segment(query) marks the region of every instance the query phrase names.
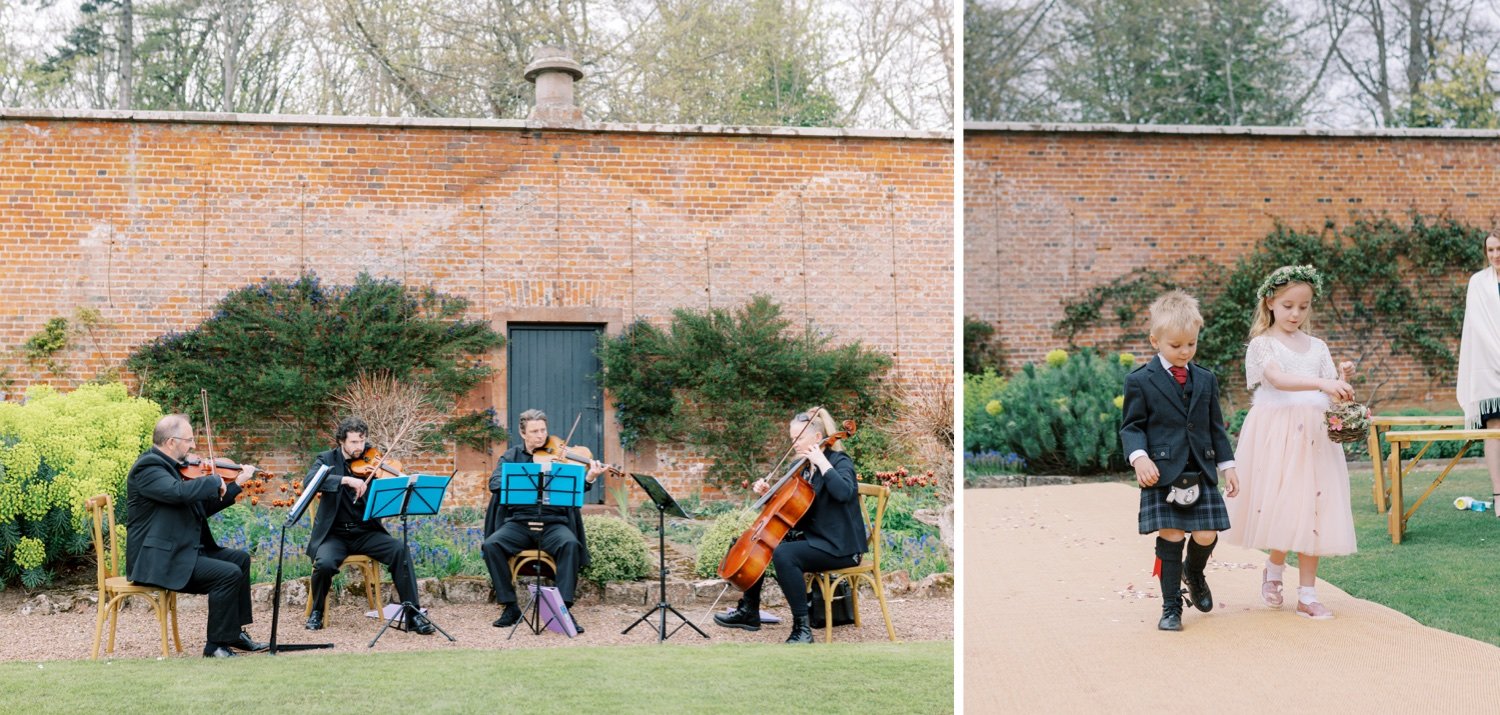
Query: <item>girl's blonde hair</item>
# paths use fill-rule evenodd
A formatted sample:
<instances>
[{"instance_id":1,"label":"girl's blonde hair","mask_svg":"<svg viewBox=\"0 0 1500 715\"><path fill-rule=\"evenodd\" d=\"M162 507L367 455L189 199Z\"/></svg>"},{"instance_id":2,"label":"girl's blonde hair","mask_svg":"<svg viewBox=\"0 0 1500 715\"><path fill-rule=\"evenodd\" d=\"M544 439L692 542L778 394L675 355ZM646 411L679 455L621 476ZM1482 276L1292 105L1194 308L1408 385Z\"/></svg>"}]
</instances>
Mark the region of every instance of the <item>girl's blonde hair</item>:
<instances>
[{"instance_id":1,"label":"girl's blonde hair","mask_svg":"<svg viewBox=\"0 0 1500 715\"><path fill-rule=\"evenodd\" d=\"M1274 323L1274 311L1270 306L1270 302L1291 287L1297 285L1306 285L1313 290L1315 299L1317 294L1317 286L1311 283L1299 280L1293 280L1286 283L1276 286L1270 294L1258 300L1249 333L1249 338L1253 339L1267 332ZM1306 333L1311 325L1311 312L1303 319L1301 330Z\"/></svg>"},{"instance_id":2,"label":"girl's blonde hair","mask_svg":"<svg viewBox=\"0 0 1500 715\"><path fill-rule=\"evenodd\" d=\"M808 428L815 430L819 433L820 437L824 438L839 431L837 424L830 414L822 407L817 407L798 414L792 420L792 425L800 425L804 423L811 423ZM843 452L842 440L835 442L830 449L834 451Z\"/></svg>"}]
</instances>

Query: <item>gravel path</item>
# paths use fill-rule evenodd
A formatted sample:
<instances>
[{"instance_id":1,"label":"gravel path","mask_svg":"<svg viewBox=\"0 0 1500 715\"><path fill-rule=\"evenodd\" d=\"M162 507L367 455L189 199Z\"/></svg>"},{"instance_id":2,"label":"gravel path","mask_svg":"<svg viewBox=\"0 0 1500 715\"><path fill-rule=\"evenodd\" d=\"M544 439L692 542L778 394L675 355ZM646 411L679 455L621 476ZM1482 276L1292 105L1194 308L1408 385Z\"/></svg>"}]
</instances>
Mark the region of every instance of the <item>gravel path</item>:
<instances>
[{"instance_id":1,"label":"gravel path","mask_svg":"<svg viewBox=\"0 0 1500 715\"><path fill-rule=\"evenodd\" d=\"M335 643L335 652L352 653L433 650L447 648L499 650L536 647L574 647L652 643L656 634L643 624L626 635L620 632L646 610L636 605L581 603L574 609L587 632L573 639L549 631L535 636L523 627L508 641L509 630L491 627L500 610L493 604L433 604L428 614L457 641L451 643L440 634L426 636L396 631L387 632L373 649L366 646L379 630L380 622L364 616L363 604L350 599L331 609L329 627L315 633L302 629L302 608L283 605L278 632L278 643ZM69 610L47 614L22 612L29 595L16 587L0 593L0 661L30 661L89 658L97 610L93 602L78 596ZM928 598L893 598L889 601L898 639L905 641L952 640L955 608L951 597ZM136 598L121 616L113 658L157 658L160 654L155 619L145 602ZM714 626L706 614L708 603L696 602L677 606L685 615L698 621L711 638L705 639L686 627L668 641L677 646L726 642L779 642L788 635L787 624L769 625L754 633ZM179 624L184 652L174 657L199 657L204 641L207 602L203 596L179 595ZM877 601L867 595L861 599L862 627L846 626L833 629L835 642L887 640ZM272 616L269 603L257 603L250 633L259 640L269 640ZM785 607L766 609L788 619ZM669 615L669 629L680 621ZM733 596L726 596L727 605L733 605ZM324 652L308 651L297 656Z\"/></svg>"}]
</instances>

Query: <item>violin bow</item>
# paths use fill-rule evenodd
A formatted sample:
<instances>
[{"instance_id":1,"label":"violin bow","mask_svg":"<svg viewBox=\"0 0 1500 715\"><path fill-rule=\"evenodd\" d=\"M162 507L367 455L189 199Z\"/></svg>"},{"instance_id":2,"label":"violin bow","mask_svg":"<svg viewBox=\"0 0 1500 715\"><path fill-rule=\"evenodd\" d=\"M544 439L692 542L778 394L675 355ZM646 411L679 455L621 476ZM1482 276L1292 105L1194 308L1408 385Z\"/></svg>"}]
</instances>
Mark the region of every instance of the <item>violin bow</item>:
<instances>
[{"instance_id":1,"label":"violin bow","mask_svg":"<svg viewBox=\"0 0 1500 715\"><path fill-rule=\"evenodd\" d=\"M576 430L581 420L581 412L576 415L573 424L569 431L568 435L564 439L564 452L566 450L567 445L571 443L571 438Z\"/></svg>"}]
</instances>

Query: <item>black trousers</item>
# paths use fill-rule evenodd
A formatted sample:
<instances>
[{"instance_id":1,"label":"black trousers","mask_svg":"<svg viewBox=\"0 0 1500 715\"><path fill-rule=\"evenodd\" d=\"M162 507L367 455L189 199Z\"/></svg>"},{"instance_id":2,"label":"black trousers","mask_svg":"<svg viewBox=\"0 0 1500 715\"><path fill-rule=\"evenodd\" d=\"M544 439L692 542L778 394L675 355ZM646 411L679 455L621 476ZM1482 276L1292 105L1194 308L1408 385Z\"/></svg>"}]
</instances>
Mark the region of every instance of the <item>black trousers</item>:
<instances>
[{"instance_id":1,"label":"black trousers","mask_svg":"<svg viewBox=\"0 0 1500 715\"><path fill-rule=\"evenodd\" d=\"M326 598L334 577L345 559L350 555L366 555L385 565L390 573L400 601L420 608L419 595L410 555L400 540L381 531L367 530L350 531L335 527L320 545L314 560L314 570L311 580L313 610L325 610Z\"/></svg>"},{"instance_id":2,"label":"black trousers","mask_svg":"<svg viewBox=\"0 0 1500 715\"><path fill-rule=\"evenodd\" d=\"M772 552L772 563L776 571L777 580L793 616L806 617L809 611L804 575L808 572L815 572L850 567L859 564L860 555L842 556L833 556L805 541L784 541ZM744 593L747 606L758 609L765 579L764 575Z\"/></svg>"},{"instance_id":3,"label":"black trousers","mask_svg":"<svg viewBox=\"0 0 1500 715\"><path fill-rule=\"evenodd\" d=\"M570 604L574 601L578 573L582 557L582 548L574 533L565 523L545 523L540 533L533 531L522 521L508 521L487 538L482 545L482 552L498 602L504 604L517 602L515 587L511 580L508 559L523 550L539 548L552 556L557 566L555 583L565 603Z\"/></svg>"},{"instance_id":4,"label":"black trousers","mask_svg":"<svg viewBox=\"0 0 1500 715\"><path fill-rule=\"evenodd\" d=\"M186 585L177 591L194 594L208 594L207 639L210 643L227 644L236 640L244 626L253 622L249 581L250 557L246 552L234 549L222 548L212 551L201 551Z\"/></svg>"}]
</instances>

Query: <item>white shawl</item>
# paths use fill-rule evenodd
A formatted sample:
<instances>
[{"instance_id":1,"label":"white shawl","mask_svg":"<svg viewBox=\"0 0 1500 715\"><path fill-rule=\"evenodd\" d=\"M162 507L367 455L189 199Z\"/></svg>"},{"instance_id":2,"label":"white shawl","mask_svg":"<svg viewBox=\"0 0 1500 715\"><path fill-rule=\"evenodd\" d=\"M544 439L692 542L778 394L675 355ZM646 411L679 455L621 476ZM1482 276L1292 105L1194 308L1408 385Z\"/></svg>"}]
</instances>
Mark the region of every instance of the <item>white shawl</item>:
<instances>
[{"instance_id":1,"label":"white shawl","mask_svg":"<svg viewBox=\"0 0 1500 715\"><path fill-rule=\"evenodd\" d=\"M1500 411L1500 291L1497 287L1497 274L1494 267L1490 266L1472 276L1468 286L1460 350L1456 393L1457 399L1464 411L1466 426L1472 429L1484 428L1478 421L1483 413Z\"/></svg>"}]
</instances>

